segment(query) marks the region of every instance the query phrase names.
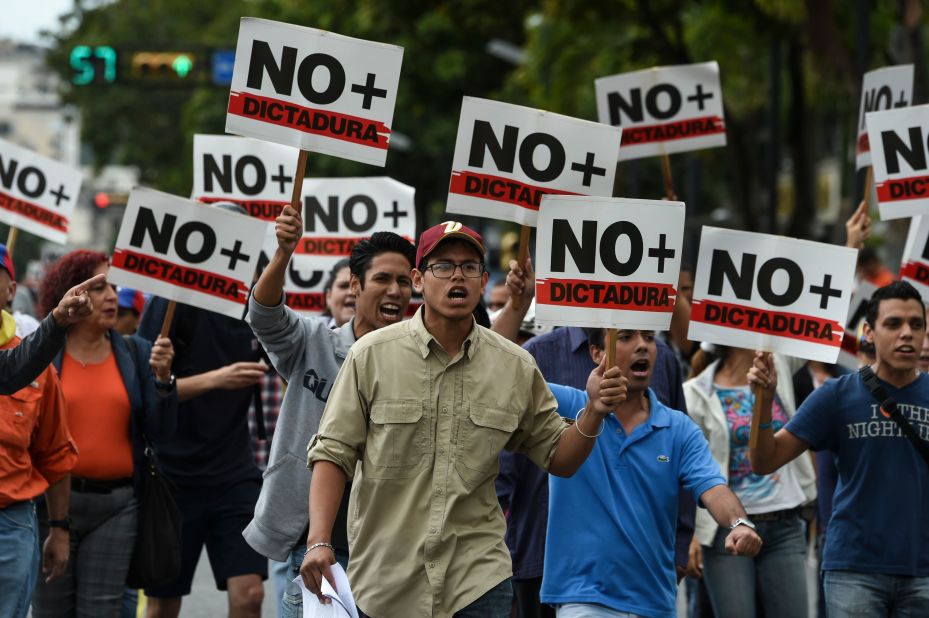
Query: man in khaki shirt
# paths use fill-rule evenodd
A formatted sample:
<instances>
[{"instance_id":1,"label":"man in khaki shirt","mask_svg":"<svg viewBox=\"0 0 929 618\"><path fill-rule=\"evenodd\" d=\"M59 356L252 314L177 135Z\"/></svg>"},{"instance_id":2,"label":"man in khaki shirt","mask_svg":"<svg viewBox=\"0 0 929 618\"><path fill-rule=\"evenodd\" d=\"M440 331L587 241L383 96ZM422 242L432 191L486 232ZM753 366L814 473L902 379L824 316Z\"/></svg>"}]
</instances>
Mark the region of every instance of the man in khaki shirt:
<instances>
[{"instance_id":1,"label":"man in khaki shirt","mask_svg":"<svg viewBox=\"0 0 929 618\"><path fill-rule=\"evenodd\" d=\"M350 558L349 575L358 605L365 615L380 618L420 616L509 617L512 601L510 556L503 540L505 523L496 499L494 484L501 448L523 453L552 474L570 477L588 456L604 417L626 398L626 380L617 368L597 367L586 385L590 401L572 429L557 415L555 401L530 355L514 344L474 323L472 314L487 284L482 237L455 221L428 229L420 238L413 277L414 288L424 295L424 306L411 320L369 333L352 347L334 384L318 432L308 447L308 464L312 469L308 549L300 572L308 588L319 596L323 576L333 583L328 566L336 561L330 543L331 529L346 480L353 479L349 521Z\"/></svg>"}]
</instances>

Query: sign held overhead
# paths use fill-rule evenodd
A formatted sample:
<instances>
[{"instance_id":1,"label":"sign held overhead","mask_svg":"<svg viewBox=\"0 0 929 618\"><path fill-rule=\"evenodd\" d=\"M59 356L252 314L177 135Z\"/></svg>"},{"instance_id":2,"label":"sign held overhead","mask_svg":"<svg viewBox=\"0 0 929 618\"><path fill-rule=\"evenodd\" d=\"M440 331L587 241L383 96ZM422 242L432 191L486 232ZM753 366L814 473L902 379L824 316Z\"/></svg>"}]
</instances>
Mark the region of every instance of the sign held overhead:
<instances>
[{"instance_id":1,"label":"sign held overhead","mask_svg":"<svg viewBox=\"0 0 929 618\"><path fill-rule=\"evenodd\" d=\"M623 128L622 147L619 156L621 161L722 146L726 145L725 124L718 63L714 62L660 67L604 77L594 80L599 122Z\"/></svg>"},{"instance_id":2,"label":"sign held overhead","mask_svg":"<svg viewBox=\"0 0 929 618\"><path fill-rule=\"evenodd\" d=\"M684 230L685 208L683 202L597 197L547 195L541 200L537 239L536 319L548 324L630 329L663 330L669 328L676 297Z\"/></svg>"},{"instance_id":3,"label":"sign held overhead","mask_svg":"<svg viewBox=\"0 0 929 618\"><path fill-rule=\"evenodd\" d=\"M929 214L929 144L929 104L886 111L867 113L866 119L872 156L872 164L879 205L880 216L882 220L901 218Z\"/></svg>"},{"instance_id":4,"label":"sign held overhead","mask_svg":"<svg viewBox=\"0 0 929 618\"><path fill-rule=\"evenodd\" d=\"M612 192L622 130L574 118L501 102L465 97L463 101L455 149L446 212L506 220L535 227L541 198L547 194L566 194L610 196Z\"/></svg>"},{"instance_id":5,"label":"sign held overhead","mask_svg":"<svg viewBox=\"0 0 929 618\"><path fill-rule=\"evenodd\" d=\"M261 19L246 17L241 20L226 120L227 132L274 142L307 150L380 166L385 165L403 53L401 47L352 38L320 30Z\"/></svg>"},{"instance_id":6,"label":"sign held overhead","mask_svg":"<svg viewBox=\"0 0 929 618\"><path fill-rule=\"evenodd\" d=\"M841 345L855 273L857 251L846 247L763 234L704 227L701 238L688 339L779 353L830 363L835 363Z\"/></svg>"},{"instance_id":7,"label":"sign held overhead","mask_svg":"<svg viewBox=\"0 0 929 618\"><path fill-rule=\"evenodd\" d=\"M266 222L146 188L136 188L131 193L117 238L109 276L111 282L233 317L241 318L268 226Z\"/></svg>"},{"instance_id":8,"label":"sign held overhead","mask_svg":"<svg viewBox=\"0 0 929 618\"><path fill-rule=\"evenodd\" d=\"M863 77L861 98L859 110L856 146L856 171L872 164L870 142L867 129L866 116L870 112L894 109L910 106L912 98L914 66L910 64L882 68L865 73Z\"/></svg>"}]
</instances>

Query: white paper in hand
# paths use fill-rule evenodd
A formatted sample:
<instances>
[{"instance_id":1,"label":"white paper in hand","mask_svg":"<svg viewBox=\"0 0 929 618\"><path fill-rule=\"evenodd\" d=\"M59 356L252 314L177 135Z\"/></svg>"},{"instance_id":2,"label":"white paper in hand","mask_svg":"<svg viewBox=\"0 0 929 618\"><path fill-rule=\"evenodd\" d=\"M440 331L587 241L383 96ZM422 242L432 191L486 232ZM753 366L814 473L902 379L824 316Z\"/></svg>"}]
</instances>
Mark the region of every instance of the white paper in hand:
<instances>
[{"instance_id":1,"label":"white paper in hand","mask_svg":"<svg viewBox=\"0 0 929 618\"><path fill-rule=\"evenodd\" d=\"M301 576L298 576L292 581L301 588L303 605L303 618L359 618L357 610L349 584L347 576L341 565L334 563L330 568L335 581L338 592L332 588L327 579L322 580L322 594L333 601L327 605L320 603L316 595L310 592L305 586Z\"/></svg>"}]
</instances>

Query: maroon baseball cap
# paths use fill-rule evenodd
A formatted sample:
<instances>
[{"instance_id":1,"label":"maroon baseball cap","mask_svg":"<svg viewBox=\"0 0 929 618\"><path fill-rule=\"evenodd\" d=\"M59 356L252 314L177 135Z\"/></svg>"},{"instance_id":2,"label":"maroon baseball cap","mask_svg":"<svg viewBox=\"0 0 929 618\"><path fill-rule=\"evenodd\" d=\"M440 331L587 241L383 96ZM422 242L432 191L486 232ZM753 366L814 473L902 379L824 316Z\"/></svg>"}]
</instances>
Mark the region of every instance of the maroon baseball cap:
<instances>
[{"instance_id":1,"label":"maroon baseball cap","mask_svg":"<svg viewBox=\"0 0 929 618\"><path fill-rule=\"evenodd\" d=\"M479 252L483 258L486 251L481 235L457 221L447 221L429 228L420 235L416 253L416 267L420 265L423 259L429 255L441 242L450 239L460 239L471 243Z\"/></svg>"}]
</instances>

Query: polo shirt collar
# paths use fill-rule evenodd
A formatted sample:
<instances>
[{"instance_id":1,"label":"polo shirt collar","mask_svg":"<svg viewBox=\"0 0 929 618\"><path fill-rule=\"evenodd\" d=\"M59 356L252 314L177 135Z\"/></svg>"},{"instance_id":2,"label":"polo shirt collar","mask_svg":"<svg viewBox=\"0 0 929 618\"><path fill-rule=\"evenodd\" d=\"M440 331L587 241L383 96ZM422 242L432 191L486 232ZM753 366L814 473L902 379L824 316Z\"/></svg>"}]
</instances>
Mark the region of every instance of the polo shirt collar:
<instances>
[{"instance_id":1,"label":"polo shirt collar","mask_svg":"<svg viewBox=\"0 0 929 618\"><path fill-rule=\"evenodd\" d=\"M633 430L633 436L643 425L648 425L651 429L655 429L669 427L671 423L671 417L668 408L661 403L657 398L653 390L648 387L649 405L649 416L647 420ZM620 421L613 413L606 417L609 422L614 423L617 427L621 427Z\"/></svg>"},{"instance_id":2,"label":"polo shirt collar","mask_svg":"<svg viewBox=\"0 0 929 618\"><path fill-rule=\"evenodd\" d=\"M434 336L429 332L424 323L423 318L426 307L424 305L418 309L414 315L408 322L410 331L424 361L429 356L430 350L430 343L434 341L437 345L441 346ZM470 361L473 357L477 342L481 335L480 329L472 317L472 327L463 344L463 348Z\"/></svg>"},{"instance_id":3,"label":"polo shirt collar","mask_svg":"<svg viewBox=\"0 0 929 618\"><path fill-rule=\"evenodd\" d=\"M582 347L586 350L588 343L588 339L587 335L582 328L571 326L567 327L567 332L569 344L572 351L576 351Z\"/></svg>"}]
</instances>

